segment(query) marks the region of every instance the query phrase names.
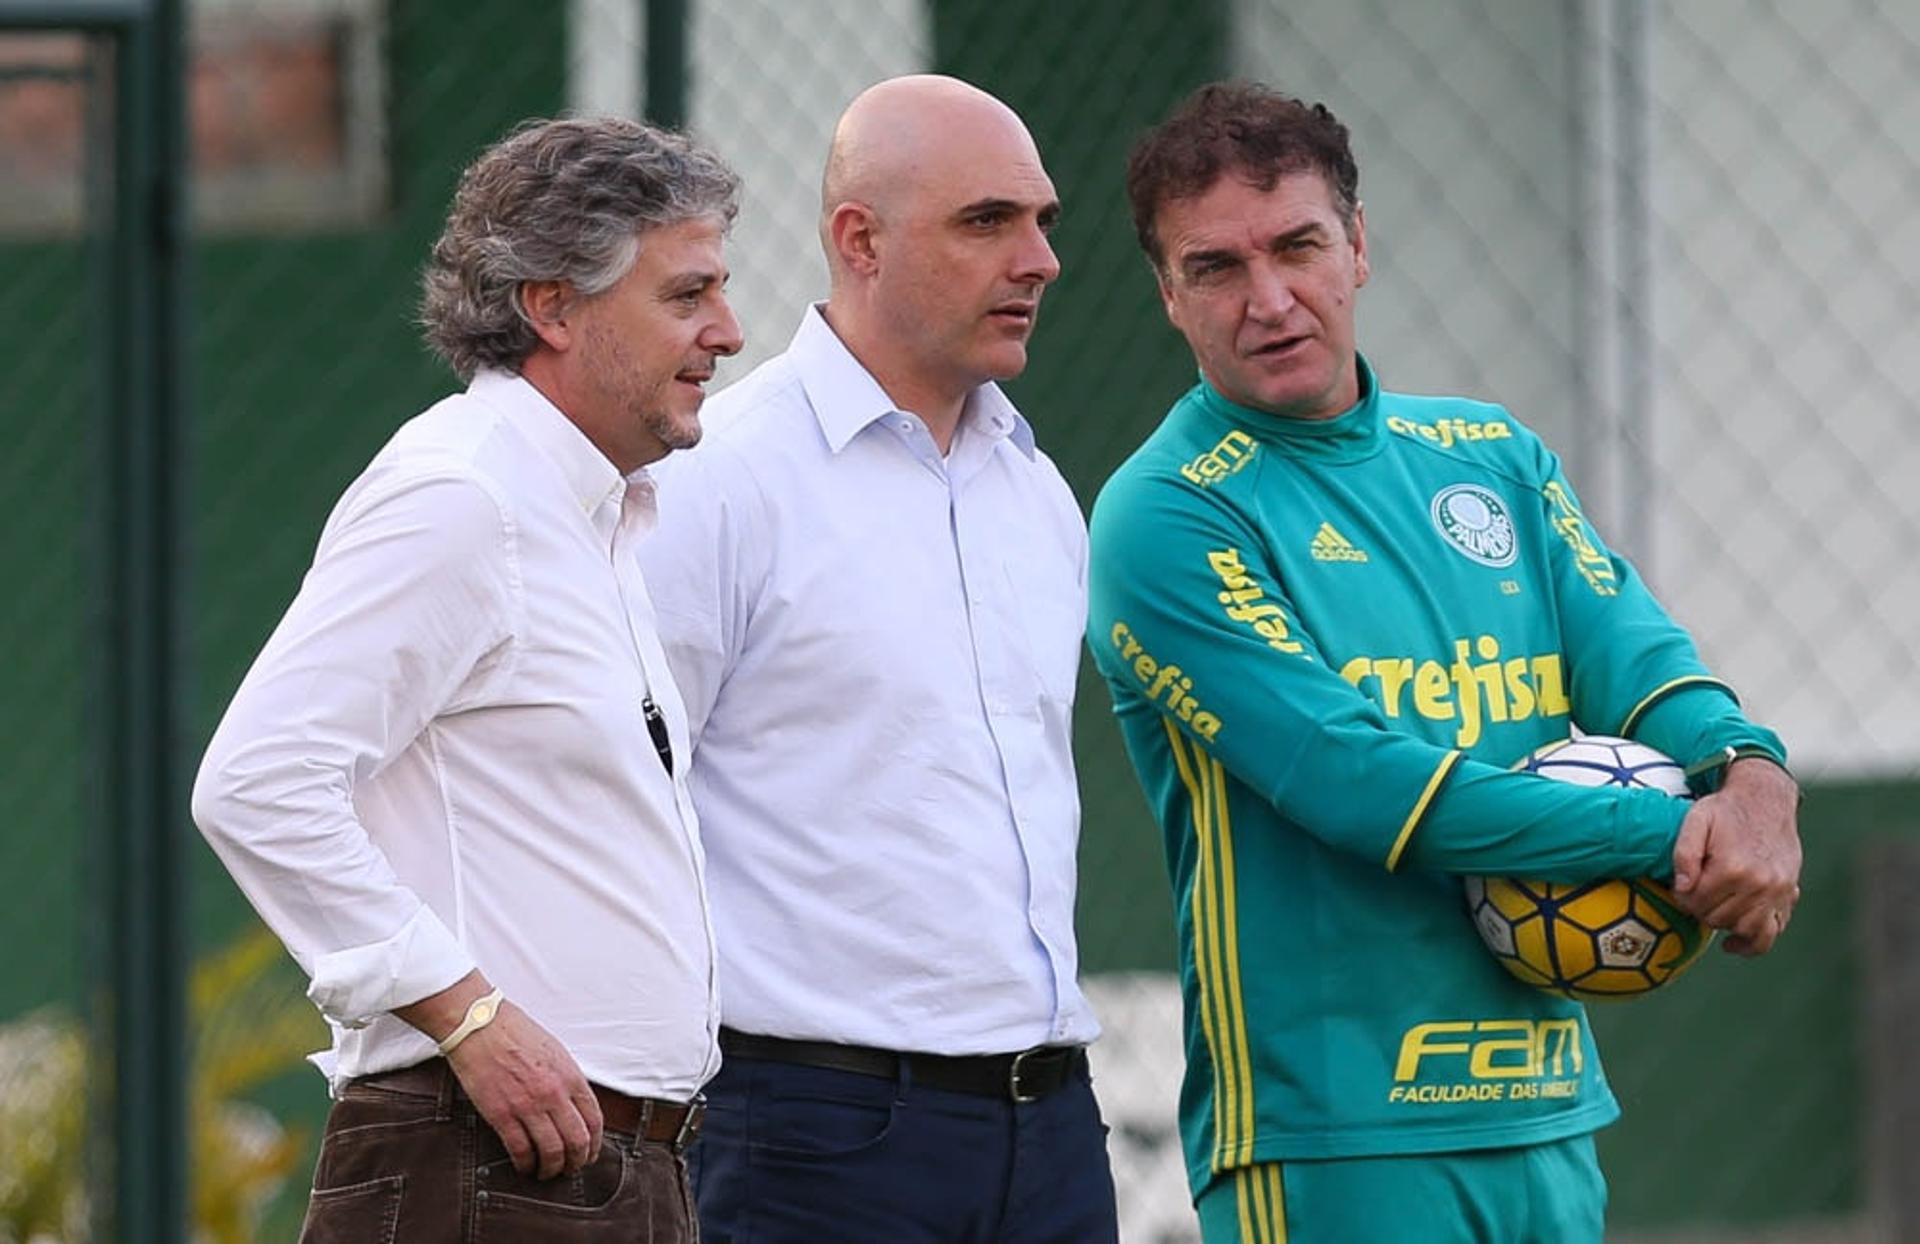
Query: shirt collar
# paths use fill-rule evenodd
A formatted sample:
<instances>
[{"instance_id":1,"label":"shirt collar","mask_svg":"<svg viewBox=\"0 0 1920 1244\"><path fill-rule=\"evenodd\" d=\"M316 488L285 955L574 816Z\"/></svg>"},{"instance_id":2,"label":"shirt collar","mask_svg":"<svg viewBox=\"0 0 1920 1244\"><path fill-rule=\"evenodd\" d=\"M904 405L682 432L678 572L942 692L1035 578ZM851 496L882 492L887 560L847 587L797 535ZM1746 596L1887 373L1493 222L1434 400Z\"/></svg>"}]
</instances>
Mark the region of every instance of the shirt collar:
<instances>
[{"instance_id":1,"label":"shirt collar","mask_svg":"<svg viewBox=\"0 0 1920 1244\"><path fill-rule=\"evenodd\" d=\"M1364 356L1356 356L1358 391L1356 403L1338 415L1327 419L1301 419L1284 417L1233 402L1202 377L1194 391L1201 409L1230 425L1250 431L1283 452L1299 457L1346 461L1359 461L1380 451L1384 443L1384 427L1379 404L1380 389L1374 372Z\"/></svg>"},{"instance_id":2,"label":"shirt collar","mask_svg":"<svg viewBox=\"0 0 1920 1244\"><path fill-rule=\"evenodd\" d=\"M875 379L845 345L824 318L822 303L808 307L786 353L794 368L831 451L837 455L862 430L898 409ZM996 383L987 382L968 394L961 421L971 432L994 439L1009 438L1029 460L1036 456L1036 441L1030 425Z\"/></svg>"},{"instance_id":3,"label":"shirt collar","mask_svg":"<svg viewBox=\"0 0 1920 1244\"><path fill-rule=\"evenodd\" d=\"M484 370L476 374L468 389L469 395L501 411L511 423L559 470L575 503L589 518L610 499L620 504L627 480L648 481L644 467L626 479L606 456L584 434L577 425L522 376L502 371Z\"/></svg>"},{"instance_id":4,"label":"shirt collar","mask_svg":"<svg viewBox=\"0 0 1920 1244\"><path fill-rule=\"evenodd\" d=\"M962 416L962 424L972 432L994 439L1009 439L1029 461L1035 458L1037 449L1034 433L1029 423L997 385L990 382L977 387L968 397Z\"/></svg>"}]
</instances>

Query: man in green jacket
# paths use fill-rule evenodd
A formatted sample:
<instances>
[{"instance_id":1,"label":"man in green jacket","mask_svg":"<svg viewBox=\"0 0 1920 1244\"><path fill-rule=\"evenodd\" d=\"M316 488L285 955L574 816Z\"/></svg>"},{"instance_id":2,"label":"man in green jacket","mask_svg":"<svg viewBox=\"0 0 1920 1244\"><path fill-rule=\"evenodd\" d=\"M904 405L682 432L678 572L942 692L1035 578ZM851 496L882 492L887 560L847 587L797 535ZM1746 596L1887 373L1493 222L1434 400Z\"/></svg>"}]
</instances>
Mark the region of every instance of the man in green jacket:
<instances>
[{"instance_id":1,"label":"man in green jacket","mask_svg":"<svg viewBox=\"0 0 1920 1244\"><path fill-rule=\"evenodd\" d=\"M1205 86L1136 146L1127 177L1134 218L1169 317L1190 344L1202 377L1104 488L1093 515L1089 637L1142 784L1164 831L1182 952L1189 1057L1180 1122L1206 1241L1599 1243L1606 1198L1590 1135L1618 1116L1581 1005L1516 982L1485 952L1463 909L1460 874L1518 875L1562 880L1672 874L1680 901L1749 955L1768 951L1798 899L1797 793L1778 737L1743 717L1731 688L1708 673L1689 638L1586 521L1554 453L1499 405L1386 392L1355 345L1354 301L1369 274L1364 215L1346 129L1328 112L1255 85ZM1578 788L1508 771L1517 758L1575 728L1641 740L1685 764L1701 798L1690 804L1648 790Z\"/></svg>"}]
</instances>

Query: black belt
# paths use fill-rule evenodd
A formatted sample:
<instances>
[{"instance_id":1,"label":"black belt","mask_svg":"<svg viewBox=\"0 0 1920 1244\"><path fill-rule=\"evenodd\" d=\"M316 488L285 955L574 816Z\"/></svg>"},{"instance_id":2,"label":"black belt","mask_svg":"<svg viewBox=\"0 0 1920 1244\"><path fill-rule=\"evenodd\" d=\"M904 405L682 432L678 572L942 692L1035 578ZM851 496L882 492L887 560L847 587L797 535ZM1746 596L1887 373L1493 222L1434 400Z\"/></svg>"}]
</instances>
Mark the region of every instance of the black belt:
<instances>
[{"instance_id":1,"label":"black belt","mask_svg":"<svg viewBox=\"0 0 1920 1244\"><path fill-rule=\"evenodd\" d=\"M698 1096L691 1102L677 1102L634 1096L589 1083L602 1112L605 1129L639 1137L643 1141L668 1145L676 1152L682 1151L698 1135L705 1111L705 1098ZM436 1058L402 1069L359 1078L363 1081L399 1091L427 1095L450 1091L460 1100L467 1100L445 1059Z\"/></svg>"},{"instance_id":2,"label":"black belt","mask_svg":"<svg viewBox=\"0 0 1920 1244\"><path fill-rule=\"evenodd\" d=\"M1086 1068L1086 1047L1076 1045L1040 1046L1009 1054L955 1056L891 1051L870 1047L757 1035L721 1028L720 1045L725 1056L802 1065L891 1079L898 1078L905 1067L913 1082L935 1088L1026 1103L1036 1101L1062 1087Z\"/></svg>"}]
</instances>

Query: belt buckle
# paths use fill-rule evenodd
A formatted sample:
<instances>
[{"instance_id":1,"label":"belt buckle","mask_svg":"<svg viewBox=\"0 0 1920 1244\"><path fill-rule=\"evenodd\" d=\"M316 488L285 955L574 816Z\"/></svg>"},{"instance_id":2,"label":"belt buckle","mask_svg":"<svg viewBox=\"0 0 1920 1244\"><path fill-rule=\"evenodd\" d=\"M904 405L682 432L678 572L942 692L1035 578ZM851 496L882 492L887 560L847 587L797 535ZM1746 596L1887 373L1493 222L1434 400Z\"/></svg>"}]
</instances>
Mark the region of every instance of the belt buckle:
<instances>
[{"instance_id":1,"label":"belt buckle","mask_svg":"<svg viewBox=\"0 0 1920 1244\"><path fill-rule=\"evenodd\" d=\"M1041 1100L1041 1095L1036 1093L1030 1094L1024 1091L1021 1084L1022 1072L1027 1058L1043 1054L1046 1047L1034 1047L1014 1054L1009 1067L1008 1086L1011 1101L1016 1104L1029 1104Z\"/></svg>"},{"instance_id":2,"label":"belt buckle","mask_svg":"<svg viewBox=\"0 0 1920 1244\"><path fill-rule=\"evenodd\" d=\"M686 1147L696 1137L703 1119L707 1101L703 1093L697 1093L686 1105L686 1109L672 1142L672 1147L676 1153L684 1151Z\"/></svg>"}]
</instances>

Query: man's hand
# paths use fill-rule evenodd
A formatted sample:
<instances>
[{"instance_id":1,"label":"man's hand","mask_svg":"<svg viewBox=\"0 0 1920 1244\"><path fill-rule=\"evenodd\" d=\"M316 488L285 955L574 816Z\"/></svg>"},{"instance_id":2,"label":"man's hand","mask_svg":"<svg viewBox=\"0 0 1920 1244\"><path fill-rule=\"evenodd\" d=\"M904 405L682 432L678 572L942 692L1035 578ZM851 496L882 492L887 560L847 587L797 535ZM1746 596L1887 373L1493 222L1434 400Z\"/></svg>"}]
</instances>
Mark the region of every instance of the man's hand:
<instances>
[{"instance_id":1,"label":"man's hand","mask_svg":"<svg viewBox=\"0 0 1920 1244\"><path fill-rule=\"evenodd\" d=\"M511 1001L504 1001L494 1021L465 1038L447 1058L455 1075L480 1115L498 1134L516 1170L545 1179L575 1173L595 1159L601 1147L604 1120L591 1087L565 1047ZM438 1042L452 1032L471 1001L491 991L485 980L476 971L447 990L394 1012Z\"/></svg>"},{"instance_id":2,"label":"man's hand","mask_svg":"<svg viewBox=\"0 0 1920 1244\"><path fill-rule=\"evenodd\" d=\"M1798 786L1783 768L1761 758L1741 758L1730 764L1720 791L1699 799L1686 815L1674 852L1675 894L1682 907L1711 927L1731 931L1725 948L1736 955L1755 956L1767 953L1789 921L1800 893L1798 885L1802 856L1797 829Z\"/></svg>"},{"instance_id":3,"label":"man's hand","mask_svg":"<svg viewBox=\"0 0 1920 1244\"><path fill-rule=\"evenodd\" d=\"M578 1172L599 1154L603 1125L600 1108L585 1077L563 1045L511 1002L505 1002L497 1019L462 1042L447 1059L479 1113L499 1135L516 1169L545 1179Z\"/></svg>"}]
</instances>

